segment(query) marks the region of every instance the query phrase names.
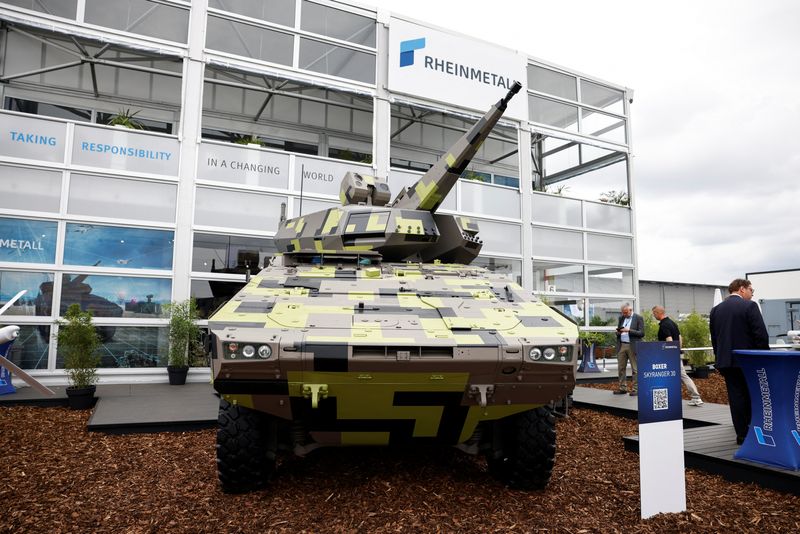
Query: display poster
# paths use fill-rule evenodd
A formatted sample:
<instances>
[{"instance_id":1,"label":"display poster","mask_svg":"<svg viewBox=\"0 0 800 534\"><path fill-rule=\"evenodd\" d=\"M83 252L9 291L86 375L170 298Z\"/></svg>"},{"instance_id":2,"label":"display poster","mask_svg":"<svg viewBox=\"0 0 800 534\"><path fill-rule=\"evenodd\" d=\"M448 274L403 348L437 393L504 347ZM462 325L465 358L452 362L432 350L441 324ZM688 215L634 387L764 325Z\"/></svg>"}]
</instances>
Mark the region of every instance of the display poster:
<instances>
[{"instance_id":1,"label":"display poster","mask_svg":"<svg viewBox=\"0 0 800 534\"><path fill-rule=\"evenodd\" d=\"M483 112L507 93L515 81L519 81L523 86L521 93L511 100L504 115L508 118L527 120L527 100L525 90L527 83L526 67L527 58L518 52L478 40L433 29L392 17L389 28L389 58L388 87L390 91L416 96Z\"/></svg>"},{"instance_id":2,"label":"display poster","mask_svg":"<svg viewBox=\"0 0 800 534\"><path fill-rule=\"evenodd\" d=\"M273 152L254 147L249 147L241 145L208 143L200 144L197 175L198 179L254 186L279 188L284 189L288 188L290 154Z\"/></svg>"},{"instance_id":3,"label":"display poster","mask_svg":"<svg viewBox=\"0 0 800 534\"><path fill-rule=\"evenodd\" d=\"M67 123L6 113L0 113L0 155L49 162L63 162L65 154Z\"/></svg>"},{"instance_id":4,"label":"display poster","mask_svg":"<svg viewBox=\"0 0 800 534\"><path fill-rule=\"evenodd\" d=\"M66 230L64 264L71 265L110 267L132 269L159 269L168 270L172 268L174 241L174 231L121 227L81 223L67 223Z\"/></svg>"},{"instance_id":5,"label":"display poster","mask_svg":"<svg viewBox=\"0 0 800 534\"><path fill-rule=\"evenodd\" d=\"M92 126L76 124L72 149L72 164L99 168L173 176L178 176L179 146L177 139L158 135L148 134L125 128Z\"/></svg>"},{"instance_id":6,"label":"display poster","mask_svg":"<svg viewBox=\"0 0 800 534\"><path fill-rule=\"evenodd\" d=\"M680 369L680 349L676 342L639 342L637 346L638 372L638 397L640 470L641 506L641 518L647 518L660 513L682 512L686 510L685 477Z\"/></svg>"},{"instance_id":7,"label":"display poster","mask_svg":"<svg viewBox=\"0 0 800 534\"><path fill-rule=\"evenodd\" d=\"M330 195L339 197L341 182L347 172L353 172L368 175L373 175L374 171L371 166L367 166L353 162L335 162L325 159L308 158L298 156L295 161L294 182L294 190L310 193Z\"/></svg>"},{"instance_id":8,"label":"display poster","mask_svg":"<svg viewBox=\"0 0 800 534\"><path fill-rule=\"evenodd\" d=\"M27 263L43 263L50 264L55 263L55 257L57 230L57 223L53 221L46 221L4 218L0 218L0 262Z\"/></svg>"}]
</instances>

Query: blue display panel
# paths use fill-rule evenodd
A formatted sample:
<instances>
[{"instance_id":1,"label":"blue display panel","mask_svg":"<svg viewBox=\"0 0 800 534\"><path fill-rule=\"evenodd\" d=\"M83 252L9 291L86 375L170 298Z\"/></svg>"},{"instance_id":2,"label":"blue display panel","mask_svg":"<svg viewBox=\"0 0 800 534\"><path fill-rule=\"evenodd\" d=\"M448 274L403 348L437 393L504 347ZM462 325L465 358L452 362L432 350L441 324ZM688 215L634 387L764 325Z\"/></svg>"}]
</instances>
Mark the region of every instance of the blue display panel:
<instances>
[{"instance_id":1,"label":"blue display panel","mask_svg":"<svg viewBox=\"0 0 800 534\"><path fill-rule=\"evenodd\" d=\"M101 358L99 368L133 368L162 367L166 366L168 358L168 328L158 327L101 326L99 326L97 330L101 338L101 345L99 352ZM63 355L59 352L56 363L57 368L64 368Z\"/></svg>"},{"instance_id":2,"label":"blue display panel","mask_svg":"<svg viewBox=\"0 0 800 534\"><path fill-rule=\"evenodd\" d=\"M42 263L51 264L55 262L55 258L57 231L57 223L53 221L44 221L4 218L0 218L0 262L29 263Z\"/></svg>"},{"instance_id":3,"label":"blue display panel","mask_svg":"<svg viewBox=\"0 0 800 534\"><path fill-rule=\"evenodd\" d=\"M66 229L64 263L68 265L78 265L112 267L132 269L158 269L171 270L173 257L174 235L172 231L119 227L88 224L68 223Z\"/></svg>"},{"instance_id":4,"label":"blue display panel","mask_svg":"<svg viewBox=\"0 0 800 534\"><path fill-rule=\"evenodd\" d=\"M678 420L682 419L681 385L680 378L680 350L676 342L638 342L637 347L638 369L638 418L640 424Z\"/></svg>"},{"instance_id":5,"label":"blue display panel","mask_svg":"<svg viewBox=\"0 0 800 534\"><path fill-rule=\"evenodd\" d=\"M41 289L52 285L54 273L11 271L0 271L0 306L5 304L21 290L28 291L6 311L5 315L15 316L23 315L27 316L44 315L49 315L52 304L52 289L49 294L44 294Z\"/></svg>"},{"instance_id":6,"label":"blue display panel","mask_svg":"<svg viewBox=\"0 0 800 534\"><path fill-rule=\"evenodd\" d=\"M47 369L50 337L51 329L49 325L20 325L20 331L17 339L10 348L7 358L13 363L25 370Z\"/></svg>"},{"instance_id":7,"label":"blue display panel","mask_svg":"<svg viewBox=\"0 0 800 534\"><path fill-rule=\"evenodd\" d=\"M71 304L78 303L82 310L90 310L95 318L151 318L164 316L163 305L169 303L171 298L171 279L77 274L64 274L62 280L61 303L60 312L62 316ZM43 284L43 293L47 293L47 287Z\"/></svg>"}]
</instances>

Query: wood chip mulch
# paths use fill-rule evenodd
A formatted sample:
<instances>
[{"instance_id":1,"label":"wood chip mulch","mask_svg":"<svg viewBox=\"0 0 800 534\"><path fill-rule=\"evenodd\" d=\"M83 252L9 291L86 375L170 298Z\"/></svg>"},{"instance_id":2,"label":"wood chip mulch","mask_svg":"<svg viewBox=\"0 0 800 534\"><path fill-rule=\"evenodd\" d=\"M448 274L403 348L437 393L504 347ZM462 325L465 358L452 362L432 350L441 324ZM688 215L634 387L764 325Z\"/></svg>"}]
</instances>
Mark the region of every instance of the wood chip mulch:
<instances>
[{"instance_id":1,"label":"wood chip mulch","mask_svg":"<svg viewBox=\"0 0 800 534\"><path fill-rule=\"evenodd\" d=\"M577 533L600 532L800 532L800 498L749 484L734 483L694 470L686 470L688 512L640 520L638 455L625 451L620 437L637 433L635 421L585 409L574 409L558 423L558 449L556 467L547 490L534 492L511 491L490 478L484 461L451 449L322 449L304 458L284 458L269 489L242 495L224 495L217 486L213 430L117 436L86 432L88 414L60 408L0 407L0 448L4 459L0 483L0 532L30 533L91 532L136 533L153 532L531 532L545 530Z\"/></svg>"}]
</instances>

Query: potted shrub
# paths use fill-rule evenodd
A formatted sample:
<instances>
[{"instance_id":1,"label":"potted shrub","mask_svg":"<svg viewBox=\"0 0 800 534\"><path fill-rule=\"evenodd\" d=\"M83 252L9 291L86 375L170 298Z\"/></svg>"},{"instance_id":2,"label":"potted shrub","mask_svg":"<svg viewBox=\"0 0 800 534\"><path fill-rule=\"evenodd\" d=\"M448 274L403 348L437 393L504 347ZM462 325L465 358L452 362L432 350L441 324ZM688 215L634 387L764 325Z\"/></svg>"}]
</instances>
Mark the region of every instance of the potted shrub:
<instances>
[{"instance_id":1,"label":"potted shrub","mask_svg":"<svg viewBox=\"0 0 800 534\"><path fill-rule=\"evenodd\" d=\"M134 118L139 112L139 111L132 112L130 109L120 110L117 114L112 116L108 123L108 125L140 130L144 129L144 125Z\"/></svg>"},{"instance_id":2,"label":"potted shrub","mask_svg":"<svg viewBox=\"0 0 800 534\"><path fill-rule=\"evenodd\" d=\"M169 350L167 371L170 385L184 385L188 371L190 351L194 350L199 342L201 332L196 323L198 313L195 300L192 298L181 302L174 302L166 306L166 312L169 319Z\"/></svg>"},{"instance_id":3,"label":"potted shrub","mask_svg":"<svg viewBox=\"0 0 800 534\"><path fill-rule=\"evenodd\" d=\"M684 348L692 348L707 347L711 345L710 338L710 328L707 320L695 312L691 312L684 320L680 322L680 329ZM698 378L707 378L709 373L709 368L707 364L706 356L707 351L703 350L687 351L689 360L694 370L694 376Z\"/></svg>"},{"instance_id":4,"label":"potted shrub","mask_svg":"<svg viewBox=\"0 0 800 534\"><path fill-rule=\"evenodd\" d=\"M79 304L71 304L68 309L63 320L58 322L59 326L57 337L58 351L64 355L64 365L70 385L66 390L69 403L71 409L90 409L93 405L97 379L97 370L100 360L97 350L101 343L100 339L92 322L92 313L88 311L81 311Z\"/></svg>"},{"instance_id":5,"label":"potted shrub","mask_svg":"<svg viewBox=\"0 0 800 534\"><path fill-rule=\"evenodd\" d=\"M257 136L253 134L248 135L240 135L235 138L233 142L236 144L251 146L256 146L261 147L263 146L261 142Z\"/></svg>"}]
</instances>

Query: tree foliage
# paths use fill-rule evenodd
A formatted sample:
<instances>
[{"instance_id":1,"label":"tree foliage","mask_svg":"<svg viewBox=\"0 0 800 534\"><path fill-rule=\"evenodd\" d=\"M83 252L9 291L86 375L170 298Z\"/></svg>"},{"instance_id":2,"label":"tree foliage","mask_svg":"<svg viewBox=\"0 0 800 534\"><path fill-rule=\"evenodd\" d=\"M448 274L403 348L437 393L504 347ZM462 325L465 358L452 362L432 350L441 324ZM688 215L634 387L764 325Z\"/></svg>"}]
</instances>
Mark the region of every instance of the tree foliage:
<instances>
[{"instance_id":1,"label":"tree foliage","mask_svg":"<svg viewBox=\"0 0 800 534\"><path fill-rule=\"evenodd\" d=\"M709 321L694 311L690 314L679 323L684 348L706 347L711 345ZM709 355L709 351L688 351L689 360L692 365L696 367L706 365Z\"/></svg>"},{"instance_id":2,"label":"tree foliage","mask_svg":"<svg viewBox=\"0 0 800 534\"><path fill-rule=\"evenodd\" d=\"M79 304L72 304L68 308L63 321L58 321L59 327L57 336L58 350L64 357L64 366L70 383L73 387L82 388L88 387L98 382L97 370L100 360L97 350L101 343L100 339L92 322L92 313L88 311L81 311Z\"/></svg>"}]
</instances>

